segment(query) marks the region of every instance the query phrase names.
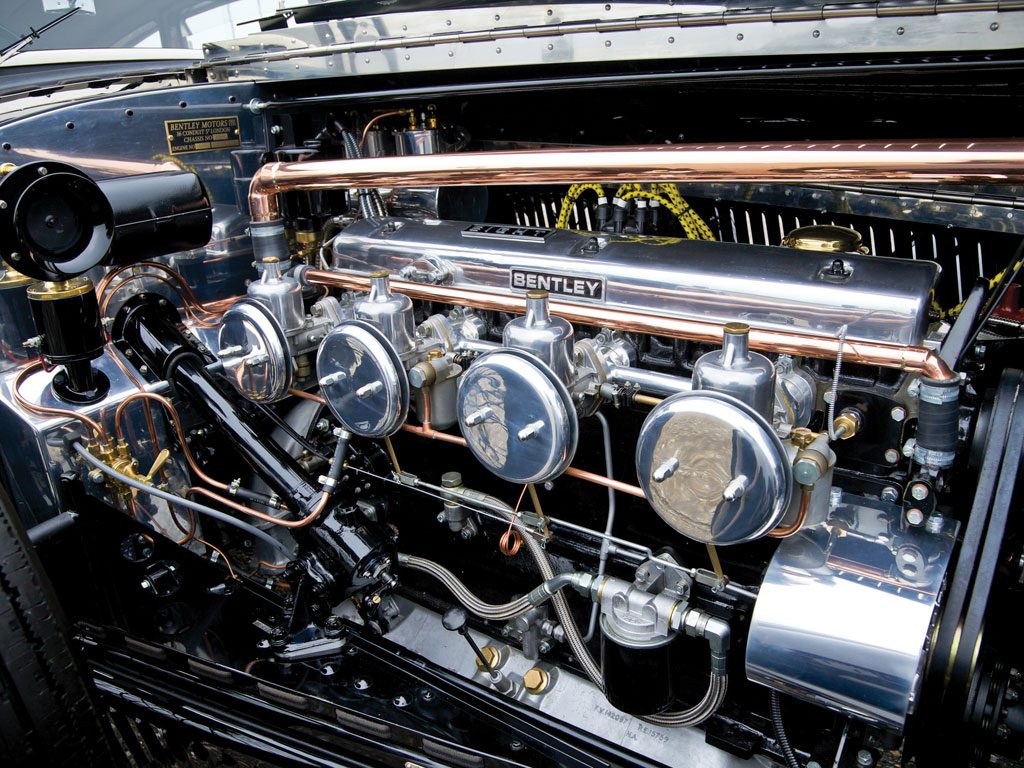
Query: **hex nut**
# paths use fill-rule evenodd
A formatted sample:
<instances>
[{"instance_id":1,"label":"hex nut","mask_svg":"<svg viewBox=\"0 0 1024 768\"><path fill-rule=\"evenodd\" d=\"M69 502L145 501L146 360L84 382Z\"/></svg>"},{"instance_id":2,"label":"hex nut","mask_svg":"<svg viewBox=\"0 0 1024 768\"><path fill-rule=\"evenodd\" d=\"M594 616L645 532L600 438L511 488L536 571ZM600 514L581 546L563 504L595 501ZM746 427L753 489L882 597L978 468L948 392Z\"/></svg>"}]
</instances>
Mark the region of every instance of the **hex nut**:
<instances>
[{"instance_id":1,"label":"hex nut","mask_svg":"<svg viewBox=\"0 0 1024 768\"><path fill-rule=\"evenodd\" d=\"M525 672L523 678L523 686L526 691L533 695L538 695L544 692L547 688L550 682L550 677L546 671L537 667L533 667Z\"/></svg>"}]
</instances>

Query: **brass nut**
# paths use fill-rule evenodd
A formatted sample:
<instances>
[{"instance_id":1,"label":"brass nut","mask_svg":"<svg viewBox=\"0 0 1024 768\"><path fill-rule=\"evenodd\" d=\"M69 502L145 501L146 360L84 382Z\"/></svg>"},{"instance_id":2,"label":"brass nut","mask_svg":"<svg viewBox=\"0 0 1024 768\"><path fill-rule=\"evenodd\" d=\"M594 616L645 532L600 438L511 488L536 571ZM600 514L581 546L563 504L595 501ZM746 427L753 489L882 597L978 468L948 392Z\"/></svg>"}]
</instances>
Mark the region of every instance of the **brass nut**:
<instances>
[{"instance_id":1,"label":"brass nut","mask_svg":"<svg viewBox=\"0 0 1024 768\"><path fill-rule=\"evenodd\" d=\"M496 648L492 646L484 646L481 650L482 654L487 661L488 665L493 669L497 666L500 660L500 651ZM486 671L483 664L478 657L476 660L477 667L482 671Z\"/></svg>"},{"instance_id":2,"label":"brass nut","mask_svg":"<svg viewBox=\"0 0 1024 768\"><path fill-rule=\"evenodd\" d=\"M836 417L833 423L833 429L837 432L841 432L840 439L847 440L857 434L860 426L860 421L852 414L846 413L842 413Z\"/></svg>"},{"instance_id":3,"label":"brass nut","mask_svg":"<svg viewBox=\"0 0 1024 768\"><path fill-rule=\"evenodd\" d=\"M523 676L523 686L526 691L532 695L538 695L544 692L548 688L550 681L549 674L544 670L537 667L533 667L525 672Z\"/></svg>"}]
</instances>

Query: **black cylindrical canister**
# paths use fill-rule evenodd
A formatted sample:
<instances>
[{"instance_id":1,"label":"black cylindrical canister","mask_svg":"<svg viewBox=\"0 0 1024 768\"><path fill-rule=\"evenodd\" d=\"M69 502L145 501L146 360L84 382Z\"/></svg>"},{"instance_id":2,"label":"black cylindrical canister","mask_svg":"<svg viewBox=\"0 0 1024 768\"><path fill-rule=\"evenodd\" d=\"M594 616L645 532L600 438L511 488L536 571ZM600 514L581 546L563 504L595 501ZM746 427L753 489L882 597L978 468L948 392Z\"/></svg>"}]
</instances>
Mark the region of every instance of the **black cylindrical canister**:
<instances>
[{"instance_id":1,"label":"black cylindrical canister","mask_svg":"<svg viewBox=\"0 0 1024 768\"><path fill-rule=\"evenodd\" d=\"M672 704L674 697L671 650L675 635L652 643L638 644L615 637L602 622L601 646L602 673L607 700L619 710L638 716L652 715L664 711Z\"/></svg>"}]
</instances>

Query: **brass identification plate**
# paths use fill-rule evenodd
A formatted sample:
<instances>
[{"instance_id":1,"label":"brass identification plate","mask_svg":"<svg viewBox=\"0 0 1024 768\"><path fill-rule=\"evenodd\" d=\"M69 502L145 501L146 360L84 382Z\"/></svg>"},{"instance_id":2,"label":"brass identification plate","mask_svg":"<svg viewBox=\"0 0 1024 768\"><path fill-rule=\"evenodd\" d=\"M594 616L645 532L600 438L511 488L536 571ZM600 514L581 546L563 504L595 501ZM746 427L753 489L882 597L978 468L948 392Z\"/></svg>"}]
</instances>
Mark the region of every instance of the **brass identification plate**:
<instances>
[{"instance_id":1,"label":"brass identification plate","mask_svg":"<svg viewBox=\"0 0 1024 768\"><path fill-rule=\"evenodd\" d=\"M169 153L173 155L237 147L241 146L238 118L234 116L216 117L165 121L166 135Z\"/></svg>"}]
</instances>

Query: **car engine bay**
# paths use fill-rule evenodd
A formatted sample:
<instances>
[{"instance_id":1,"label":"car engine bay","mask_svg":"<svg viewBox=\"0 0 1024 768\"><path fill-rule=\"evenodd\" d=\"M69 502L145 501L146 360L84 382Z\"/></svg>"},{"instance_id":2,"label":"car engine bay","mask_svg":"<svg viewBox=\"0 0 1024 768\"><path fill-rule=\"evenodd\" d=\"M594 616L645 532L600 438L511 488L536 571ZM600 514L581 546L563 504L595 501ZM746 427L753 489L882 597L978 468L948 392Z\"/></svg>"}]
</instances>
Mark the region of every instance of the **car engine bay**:
<instances>
[{"instance_id":1,"label":"car engine bay","mask_svg":"<svg viewBox=\"0 0 1024 768\"><path fill-rule=\"evenodd\" d=\"M0 183L1 408L5 483L69 618L101 700L159 713L192 696L191 725L216 733L215 720L263 703L280 711L280 738L306 742L327 722L353 754L387 743L393 765L531 765L872 766L1017 765L1024 745L1016 616L1024 574L1017 485L1024 435L1020 398L1022 233L1013 217L1024 176L1024 144L985 139L909 140L929 115L869 141L787 142L785 125L758 142L737 115L720 110L694 139L663 129L658 90L554 90L337 101L304 85L209 82L52 107L6 125Z\"/></svg>"}]
</instances>

